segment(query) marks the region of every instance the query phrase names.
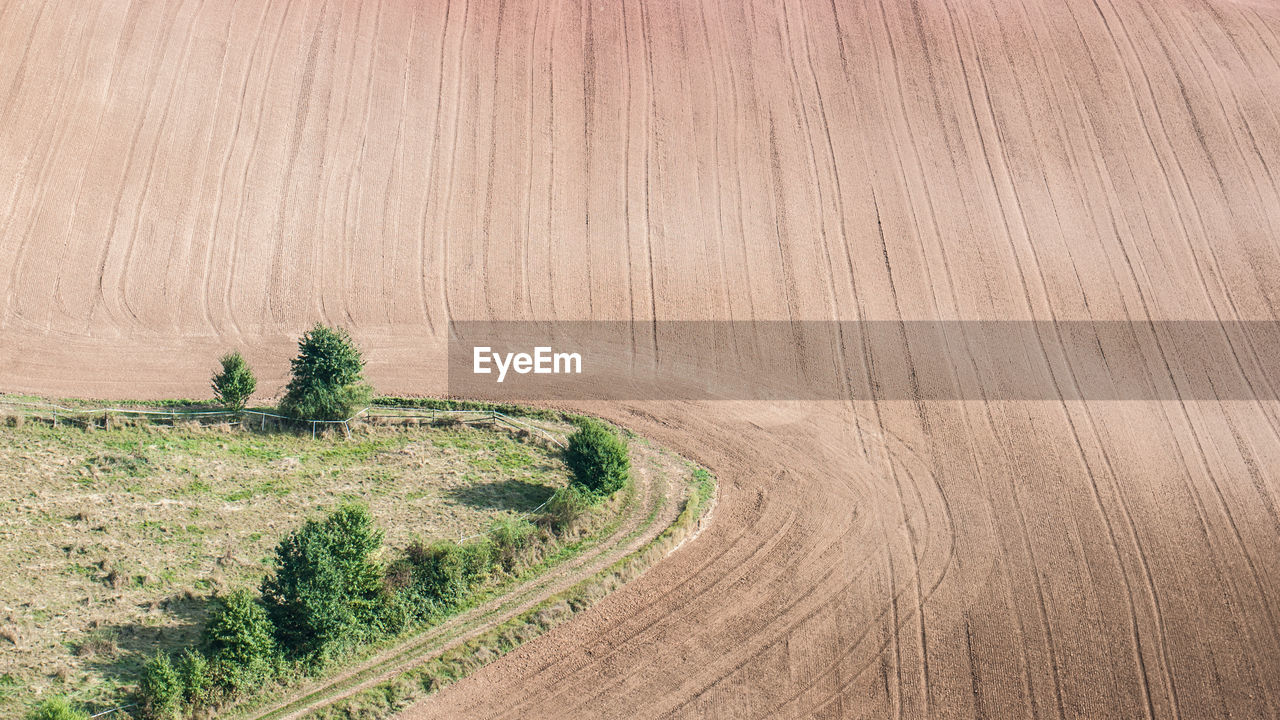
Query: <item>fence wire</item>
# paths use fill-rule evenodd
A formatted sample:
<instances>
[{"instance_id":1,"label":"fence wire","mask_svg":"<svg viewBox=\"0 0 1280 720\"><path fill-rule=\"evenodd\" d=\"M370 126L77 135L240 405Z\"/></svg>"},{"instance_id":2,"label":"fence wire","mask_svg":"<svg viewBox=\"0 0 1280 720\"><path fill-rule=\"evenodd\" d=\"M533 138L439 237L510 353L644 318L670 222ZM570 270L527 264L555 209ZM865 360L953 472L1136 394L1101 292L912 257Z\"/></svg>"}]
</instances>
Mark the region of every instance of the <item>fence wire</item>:
<instances>
[{"instance_id":1,"label":"fence wire","mask_svg":"<svg viewBox=\"0 0 1280 720\"><path fill-rule=\"evenodd\" d=\"M472 416L471 420L463 419L462 424L488 420L495 425L502 424L515 429L533 433L558 447L567 448L567 443L542 428L496 410L449 410L436 407L402 407L382 405L372 405L344 420L314 420L273 413L263 410L142 410L131 407L69 407L51 402L33 402L0 398L0 405L19 406L28 414L51 413L53 425L58 425L58 413L73 418L96 415L139 415L143 418L167 419L174 424L180 419L233 418L244 420L248 415L261 419L260 429L266 429L266 419L282 420L286 423L311 425L311 438L315 438L317 425L341 425L348 436L351 432L351 421L360 419L415 420L437 420L442 416ZM549 496L541 505L519 516L525 521L553 500ZM482 536L486 533L478 533L457 539L461 543Z\"/></svg>"},{"instance_id":2,"label":"fence wire","mask_svg":"<svg viewBox=\"0 0 1280 720\"><path fill-rule=\"evenodd\" d=\"M0 399L0 404L25 408L28 415L43 411L51 414L54 425L58 423L60 413L68 419L99 415L127 415L166 419L176 423L179 419L204 419L220 417L242 420L255 417L261 420L260 429L264 430L268 418L292 424L311 427L313 439L319 426L340 425L349 436L351 422L362 418L373 419L437 419L441 416L474 416L471 420L463 419L462 423L488 420L495 424L502 423L515 428L529 431L562 448L566 447L565 442L543 429L495 410L416 408L389 406L369 406L343 420L299 418L261 410L232 410L144 409L117 407L74 408L52 403Z\"/></svg>"},{"instance_id":3,"label":"fence wire","mask_svg":"<svg viewBox=\"0 0 1280 720\"><path fill-rule=\"evenodd\" d=\"M172 424L180 419L228 417L244 420L248 415L261 418L260 429L265 430L266 419L271 418L291 423L311 426L313 440L318 425L342 425L346 434L350 433L349 422L359 419L427 419L434 421L443 416L472 416L471 420L463 419L463 423L488 421L495 425L504 424L512 428L531 432L561 448L568 448L565 442L546 430L496 410L420 408L388 406L368 406L344 420L302 419L259 410L153 410L113 407L73 408L51 403L0 399L0 405L16 406L27 409L28 415L44 411L52 414L53 425L57 426L59 412L69 418L99 415L134 415L149 418L169 419ZM524 520L542 510L553 498L549 498L537 507L520 515L519 519ZM459 544L486 534L482 532L459 538Z\"/></svg>"}]
</instances>

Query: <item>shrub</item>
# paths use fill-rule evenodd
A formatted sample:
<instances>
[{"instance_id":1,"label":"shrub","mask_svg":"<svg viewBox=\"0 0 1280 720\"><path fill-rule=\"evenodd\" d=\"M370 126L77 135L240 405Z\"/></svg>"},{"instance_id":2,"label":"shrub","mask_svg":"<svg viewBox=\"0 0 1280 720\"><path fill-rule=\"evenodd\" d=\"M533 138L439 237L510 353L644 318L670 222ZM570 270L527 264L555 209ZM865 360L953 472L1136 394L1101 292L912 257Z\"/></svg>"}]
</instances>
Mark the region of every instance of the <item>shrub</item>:
<instances>
[{"instance_id":1,"label":"shrub","mask_svg":"<svg viewBox=\"0 0 1280 720\"><path fill-rule=\"evenodd\" d=\"M144 717L150 720L177 720L180 716L184 690L181 678L167 653L162 652L149 660L145 666L139 682L138 702Z\"/></svg>"},{"instance_id":2,"label":"shrub","mask_svg":"<svg viewBox=\"0 0 1280 720\"><path fill-rule=\"evenodd\" d=\"M262 581L262 601L276 629L276 638L282 648L297 656L312 656L319 659L332 652L373 638L382 632L384 619L390 604L383 580L383 570L371 557L381 547L382 533L375 527L368 509L358 506L346 506L334 512L322 521L311 520L282 540L276 550L274 572Z\"/></svg>"},{"instance_id":3,"label":"shrub","mask_svg":"<svg viewBox=\"0 0 1280 720\"><path fill-rule=\"evenodd\" d=\"M629 476L629 459L626 442L599 421L585 418L578 422L579 429L570 436L568 447L563 455L572 475L572 483L598 497L610 495L623 487Z\"/></svg>"},{"instance_id":4,"label":"shrub","mask_svg":"<svg viewBox=\"0 0 1280 720\"><path fill-rule=\"evenodd\" d=\"M427 546L416 542L407 549L407 559L411 569L411 578L408 590L413 607L419 616L425 617L435 611L442 611L461 605L474 587L486 579L493 565L494 544L486 538L463 545L449 541L440 541Z\"/></svg>"},{"instance_id":5,"label":"shrub","mask_svg":"<svg viewBox=\"0 0 1280 720\"><path fill-rule=\"evenodd\" d=\"M179 658L175 666L183 688L183 699L192 709L202 707L210 703L213 698L214 684L213 671L207 658L201 652L190 649L186 649Z\"/></svg>"},{"instance_id":6,"label":"shrub","mask_svg":"<svg viewBox=\"0 0 1280 720\"><path fill-rule=\"evenodd\" d=\"M265 609L252 594L244 590L239 590L219 599L219 605L204 628L203 639L212 660L212 674L206 666L205 674L214 676L223 688L234 692L267 680L272 674L276 657L274 634L275 629ZM188 690L194 690L191 684L187 683Z\"/></svg>"},{"instance_id":7,"label":"shrub","mask_svg":"<svg viewBox=\"0 0 1280 720\"><path fill-rule=\"evenodd\" d=\"M221 370L213 375L211 383L216 401L233 410L242 410L256 388L256 379L253 372L238 351L229 353L220 358Z\"/></svg>"},{"instance_id":8,"label":"shrub","mask_svg":"<svg viewBox=\"0 0 1280 720\"><path fill-rule=\"evenodd\" d=\"M42 702L26 715L27 720L88 720L89 715L71 704L68 700L62 697L53 697Z\"/></svg>"},{"instance_id":9,"label":"shrub","mask_svg":"<svg viewBox=\"0 0 1280 720\"><path fill-rule=\"evenodd\" d=\"M345 330L331 328L318 323L299 340L299 355L291 361L292 375L280 407L285 414L302 419L329 420L345 420L369 403L372 393L371 388L363 382L362 373L365 361Z\"/></svg>"},{"instance_id":10,"label":"shrub","mask_svg":"<svg viewBox=\"0 0 1280 720\"><path fill-rule=\"evenodd\" d=\"M520 553L530 546L537 529L533 524L523 518L503 518L494 522L488 533L494 548L494 562L510 573L514 569Z\"/></svg>"},{"instance_id":11,"label":"shrub","mask_svg":"<svg viewBox=\"0 0 1280 720\"><path fill-rule=\"evenodd\" d=\"M573 484L556 490L544 507L540 521L556 532L561 533L574 527L582 516L586 513L593 501L593 496Z\"/></svg>"}]
</instances>

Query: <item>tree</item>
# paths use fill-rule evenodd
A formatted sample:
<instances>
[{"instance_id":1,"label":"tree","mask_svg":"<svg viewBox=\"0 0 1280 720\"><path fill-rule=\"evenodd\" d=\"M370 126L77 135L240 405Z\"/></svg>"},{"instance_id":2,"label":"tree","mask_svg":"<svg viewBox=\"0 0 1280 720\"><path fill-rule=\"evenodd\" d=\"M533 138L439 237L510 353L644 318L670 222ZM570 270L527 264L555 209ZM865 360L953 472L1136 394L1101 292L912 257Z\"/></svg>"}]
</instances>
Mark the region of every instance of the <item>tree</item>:
<instances>
[{"instance_id":1,"label":"tree","mask_svg":"<svg viewBox=\"0 0 1280 720\"><path fill-rule=\"evenodd\" d=\"M244 590L237 590L221 598L217 608L204 628L203 639L212 661L214 675L222 687L233 692L263 682L271 676L276 657L274 628L266 610L254 595Z\"/></svg>"},{"instance_id":2,"label":"tree","mask_svg":"<svg viewBox=\"0 0 1280 720\"><path fill-rule=\"evenodd\" d=\"M262 581L262 601L276 630L276 638L282 647L297 656L320 659L334 651L372 639L381 633L390 602L383 580L383 569L373 558L381 546L382 534L375 526L368 510L361 506L344 506L321 521L309 520L298 530L285 537L277 547L274 572Z\"/></svg>"},{"instance_id":3,"label":"tree","mask_svg":"<svg viewBox=\"0 0 1280 720\"><path fill-rule=\"evenodd\" d=\"M89 714L74 707L66 698L59 696L45 700L35 707L27 716L27 720L88 720Z\"/></svg>"},{"instance_id":4,"label":"tree","mask_svg":"<svg viewBox=\"0 0 1280 720\"><path fill-rule=\"evenodd\" d=\"M237 351L226 354L220 358L221 370L213 375L211 384L216 400L223 405L235 410L242 410L256 388L256 379L251 369L240 353Z\"/></svg>"},{"instance_id":5,"label":"tree","mask_svg":"<svg viewBox=\"0 0 1280 720\"><path fill-rule=\"evenodd\" d=\"M572 483L593 494L598 498L610 495L624 486L629 476L629 458L626 441L620 438L601 422L587 418L579 421L577 431L570 436L564 459L571 472Z\"/></svg>"},{"instance_id":6,"label":"tree","mask_svg":"<svg viewBox=\"0 0 1280 720\"><path fill-rule=\"evenodd\" d=\"M173 720L179 717L183 699L184 690L181 678L166 652L162 651L147 662L140 679L138 688L139 702L145 717L151 720Z\"/></svg>"},{"instance_id":7,"label":"tree","mask_svg":"<svg viewBox=\"0 0 1280 720\"><path fill-rule=\"evenodd\" d=\"M286 414L300 419L319 420L346 420L370 401L371 390L362 377L364 362L361 353L345 330L331 328L318 323L299 340L299 355L290 362L292 375L280 407Z\"/></svg>"},{"instance_id":8,"label":"tree","mask_svg":"<svg viewBox=\"0 0 1280 720\"><path fill-rule=\"evenodd\" d=\"M208 704L212 701L214 692L212 673L208 659L200 651L187 648L178 658L175 667L183 687L183 699L193 711Z\"/></svg>"}]
</instances>

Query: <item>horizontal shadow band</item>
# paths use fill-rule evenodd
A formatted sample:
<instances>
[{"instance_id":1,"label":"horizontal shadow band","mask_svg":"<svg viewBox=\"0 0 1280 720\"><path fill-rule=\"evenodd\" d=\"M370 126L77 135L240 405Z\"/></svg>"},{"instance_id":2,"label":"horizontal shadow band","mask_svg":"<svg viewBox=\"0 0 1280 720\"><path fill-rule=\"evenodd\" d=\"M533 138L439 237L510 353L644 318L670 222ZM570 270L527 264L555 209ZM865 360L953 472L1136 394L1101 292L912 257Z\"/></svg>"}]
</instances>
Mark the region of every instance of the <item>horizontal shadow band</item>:
<instances>
[{"instance_id":1,"label":"horizontal shadow band","mask_svg":"<svg viewBox=\"0 0 1280 720\"><path fill-rule=\"evenodd\" d=\"M448 374L450 395L498 401L613 400L1072 400L1095 401L1146 400L1278 400L1276 368L1280 366L1280 323L1273 321L816 321L516 322L460 321L450 327Z\"/></svg>"}]
</instances>

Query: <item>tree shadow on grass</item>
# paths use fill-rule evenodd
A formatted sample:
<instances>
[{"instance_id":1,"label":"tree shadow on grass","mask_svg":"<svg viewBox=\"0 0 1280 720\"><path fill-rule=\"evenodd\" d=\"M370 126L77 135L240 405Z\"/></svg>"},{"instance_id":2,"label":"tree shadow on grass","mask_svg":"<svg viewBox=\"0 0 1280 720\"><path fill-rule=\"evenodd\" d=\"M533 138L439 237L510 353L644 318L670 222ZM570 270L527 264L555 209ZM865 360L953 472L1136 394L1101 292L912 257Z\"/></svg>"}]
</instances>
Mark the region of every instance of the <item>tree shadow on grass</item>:
<instances>
[{"instance_id":1,"label":"tree shadow on grass","mask_svg":"<svg viewBox=\"0 0 1280 720\"><path fill-rule=\"evenodd\" d=\"M126 622L100 626L71 641L73 652L82 657L82 663L107 681L116 684L131 685L137 682L147 661L159 651L177 651L198 646L202 628L213 606L213 599L208 596L190 596L182 593L159 602L163 614L156 614L160 622L154 625L137 622Z\"/></svg>"},{"instance_id":2,"label":"tree shadow on grass","mask_svg":"<svg viewBox=\"0 0 1280 720\"><path fill-rule=\"evenodd\" d=\"M519 512L532 511L547 500L554 492L552 488L520 479L509 479L499 481L481 482L446 490L446 495L456 501L477 509L488 510L509 510Z\"/></svg>"}]
</instances>

